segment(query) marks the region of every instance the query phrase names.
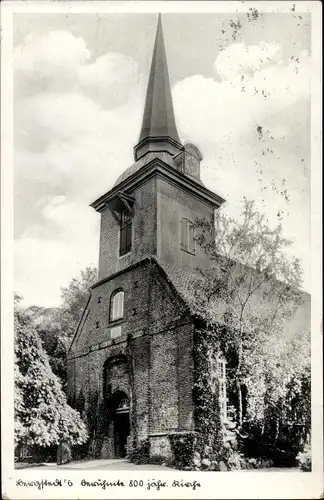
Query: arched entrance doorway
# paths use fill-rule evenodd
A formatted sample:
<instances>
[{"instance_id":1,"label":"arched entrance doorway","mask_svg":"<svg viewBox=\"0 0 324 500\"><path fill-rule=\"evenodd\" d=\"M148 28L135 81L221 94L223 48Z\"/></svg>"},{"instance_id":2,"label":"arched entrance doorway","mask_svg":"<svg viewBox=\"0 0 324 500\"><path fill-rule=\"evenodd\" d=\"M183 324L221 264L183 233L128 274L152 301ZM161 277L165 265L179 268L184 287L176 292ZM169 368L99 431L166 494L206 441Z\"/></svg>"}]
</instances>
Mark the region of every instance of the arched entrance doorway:
<instances>
[{"instance_id":1,"label":"arched entrance doorway","mask_svg":"<svg viewBox=\"0 0 324 500\"><path fill-rule=\"evenodd\" d=\"M114 452L115 458L122 458L126 457L127 449L127 439L129 435L130 430L129 415L129 400L127 396L124 392L118 391L113 395L113 418L114 426L113 424L114 432Z\"/></svg>"}]
</instances>

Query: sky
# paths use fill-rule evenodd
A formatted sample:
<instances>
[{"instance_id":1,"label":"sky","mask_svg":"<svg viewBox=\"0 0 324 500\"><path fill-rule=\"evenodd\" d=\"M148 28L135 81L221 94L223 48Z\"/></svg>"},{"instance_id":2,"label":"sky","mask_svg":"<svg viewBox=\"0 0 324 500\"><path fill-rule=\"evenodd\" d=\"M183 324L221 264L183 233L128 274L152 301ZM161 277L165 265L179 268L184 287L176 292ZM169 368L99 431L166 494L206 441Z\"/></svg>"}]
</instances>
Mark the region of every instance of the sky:
<instances>
[{"instance_id":1,"label":"sky","mask_svg":"<svg viewBox=\"0 0 324 500\"><path fill-rule=\"evenodd\" d=\"M100 215L88 205L110 189L118 176L133 163L133 148L139 137L147 82L157 22L157 14L15 14L14 23L14 141L15 185L15 291L24 297L24 305L60 306L60 289L88 265L98 265ZM271 226L281 223L286 237L293 241L289 253L300 258L304 273L304 289L310 290L310 82L311 36L310 15L297 13L264 13L251 10L245 13L163 14L162 19L176 120L181 142L195 142L203 153L202 178L207 187L227 199L223 209L236 218L239 214L243 196L256 201L257 207L266 214Z\"/></svg>"}]
</instances>

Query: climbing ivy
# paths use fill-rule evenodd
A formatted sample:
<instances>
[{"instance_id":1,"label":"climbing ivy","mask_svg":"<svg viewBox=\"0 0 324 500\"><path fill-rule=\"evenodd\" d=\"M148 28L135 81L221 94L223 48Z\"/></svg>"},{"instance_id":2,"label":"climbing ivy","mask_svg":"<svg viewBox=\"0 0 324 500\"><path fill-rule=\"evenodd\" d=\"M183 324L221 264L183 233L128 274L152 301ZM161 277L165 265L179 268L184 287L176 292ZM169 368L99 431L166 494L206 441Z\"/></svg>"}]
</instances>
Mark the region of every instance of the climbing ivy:
<instances>
[{"instance_id":1,"label":"climbing ivy","mask_svg":"<svg viewBox=\"0 0 324 500\"><path fill-rule=\"evenodd\" d=\"M223 441L222 424L220 416L219 393L218 382L212 380L212 368L211 361L216 358L219 351L219 345L217 327L211 329L203 328L195 330L193 354L195 367L195 382L193 390L193 397L195 405L195 418L197 435L196 450L200 455L201 459L218 460L222 457L223 451Z\"/></svg>"},{"instance_id":2,"label":"climbing ivy","mask_svg":"<svg viewBox=\"0 0 324 500\"><path fill-rule=\"evenodd\" d=\"M130 388L130 402L132 402L130 408L130 419L131 427L133 430L132 443L129 443L132 449L127 451L131 456L132 450L138 450L137 428L136 407L136 403L135 384L134 380L135 376L133 344L132 334L127 336L127 342L126 351L128 367L129 378Z\"/></svg>"}]
</instances>

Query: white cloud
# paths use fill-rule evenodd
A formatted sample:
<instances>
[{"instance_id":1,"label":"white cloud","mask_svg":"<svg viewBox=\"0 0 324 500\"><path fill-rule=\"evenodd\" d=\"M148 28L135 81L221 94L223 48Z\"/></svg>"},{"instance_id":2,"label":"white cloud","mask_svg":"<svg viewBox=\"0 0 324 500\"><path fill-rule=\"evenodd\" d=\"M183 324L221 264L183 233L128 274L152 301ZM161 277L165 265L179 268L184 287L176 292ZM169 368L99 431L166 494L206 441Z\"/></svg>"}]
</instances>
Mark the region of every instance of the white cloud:
<instances>
[{"instance_id":1,"label":"white cloud","mask_svg":"<svg viewBox=\"0 0 324 500\"><path fill-rule=\"evenodd\" d=\"M93 209L85 204L80 204L67 200L65 196L56 196L49 201L51 202L44 204L43 211L44 216L48 221L54 223L60 230L60 234L65 238L63 239L73 241L76 239L80 240L84 238L84 228L87 228L87 234L96 233L98 224L99 217Z\"/></svg>"},{"instance_id":2,"label":"white cloud","mask_svg":"<svg viewBox=\"0 0 324 500\"><path fill-rule=\"evenodd\" d=\"M63 93L45 92L22 100L19 107L16 112L16 119L19 124L20 130L29 137L33 137L37 136L41 145L49 143L56 140L65 141L70 141L80 137L82 140L89 132L90 127L97 122L100 114L100 108L96 103L87 97L77 93Z\"/></svg>"},{"instance_id":3,"label":"white cloud","mask_svg":"<svg viewBox=\"0 0 324 500\"><path fill-rule=\"evenodd\" d=\"M255 45L233 44L219 54L214 66L223 79L219 80L196 75L183 80L174 87L174 101L178 125L183 139L196 142L205 154L203 178L209 188L224 196L228 201L225 208L232 216L237 216L241 198L245 196L258 202L259 209L267 213L270 224L285 223L286 236L295 241L292 250L301 260L306 270L305 283L309 288L309 208L308 199L310 159L308 137L310 82L310 59L305 51L298 57L284 62L279 44L261 44Z\"/></svg>"},{"instance_id":4,"label":"white cloud","mask_svg":"<svg viewBox=\"0 0 324 500\"><path fill-rule=\"evenodd\" d=\"M228 53L230 62L236 53L239 61L242 50L242 44L233 44L219 54L215 64L215 68L222 67L227 77L220 81L198 75L186 78L177 84L174 89L174 97L179 126L184 136L196 137L197 141L214 143L231 135L237 137L245 136L249 127L259 123L273 114L277 115L274 121L277 127L281 125L283 121L279 114L301 99L309 97L310 89L310 59L307 52L302 53L298 62L291 60L284 64L279 64L280 60L270 64L266 59L262 62L258 61L250 75L244 75L238 64L224 68ZM279 52L278 47L274 46L272 52ZM249 54L249 65L253 66L250 60ZM224 62L219 65L219 59ZM269 47L266 53L271 52Z\"/></svg>"},{"instance_id":5,"label":"white cloud","mask_svg":"<svg viewBox=\"0 0 324 500\"><path fill-rule=\"evenodd\" d=\"M90 53L83 38L73 36L69 31L45 30L43 31L33 32L26 37L24 43L16 48L15 53L16 70L26 72L31 76L38 72L43 76L47 73L55 77L55 69L65 67L76 67L90 58Z\"/></svg>"},{"instance_id":6,"label":"white cloud","mask_svg":"<svg viewBox=\"0 0 324 500\"><path fill-rule=\"evenodd\" d=\"M282 52L280 44L273 44L262 42L258 43L260 44L247 46L243 43L239 43L228 46L225 50L221 51L215 62L215 69L223 80L231 78L236 75L242 75L251 76L262 68L281 62Z\"/></svg>"},{"instance_id":7,"label":"white cloud","mask_svg":"<svg viewBox=\"0 0 324 500\"><path fill-rule=\"evenodd\" d=\"M22 80L22 84L20 88L26 93L37 93L40 89L63 90L70 89L77 81L80 64L83 64L90 59L90 53L86 46L85 42L81 37L77 38L67 31L57 31L45 30L30 34L27 36L24 43L15 49L15 68L17 77Z\"/></svg>"},{"instance_id":8,"label":"white cloud","mask_svg":"<svg viewBox=\"0 0 324 500\"><path fill-rule=\"evenodd\" d=\"M24 183L36 179L47 184L48 189L53 188L59 193L61 188L67 189L74 198L88 202L97 195L102 194L103 186L108 190L119 174L133 162L132 150L140 125L140 107L134 103L130 106L119 107L118 109L105 110L85 96L75 95L43 94L39 96L34 96L25 109L22 105L20 124L27 124L22 127L24 138L21 133L17 134L17 141L24 146L16 149L16 170L18 178ZM25 141L30 150L30 139L36 137L42 146L42 150L34 152L26 150ZM46 103L47 113L42 112Z\"/></svg>"},{"instance_id":9,"label":"white cloud","mask_svg":"<svg viewBox=\"0 0 324 500\"><path fill-rule=\"evenodd\" d=\"M102 104L110 107L112 103L116 105L123 103L133 95L134 89L140 83L141 78L138 72L138 64L129 57L122 54L114 53L109 53L101 56L92 64L84 65L80 66L79 71L80 86L83 92L90 96Z\"/></svg>"},{"instance_id":10,"label":"white cloud","mask_svg":"<svg viewBox=\"0 0 324 500\"><path fill-rule=\"evenodd\" d=\"M41 225L30 225L25 232L15 243L15 286L17 292L25 297L25 304L38 304L44 306L56 306L60 304L60 288L65 285L83 269L90 264L97 265L99 233L99 217L90 207L70 201L64 196L59 196L43 201L39 204L39 210L43 213L45 223Z\"/></svg>"},{"instance_id":11,"label":"white cloud","mask_svg":"<svg viewBox=\"0 0 324 500\"><path fill-rule=\"evenodd\" d=\"M138 72L138 65L131 57L118 53L107 53L102 55L95 60L91 62L91 54L82 38L75 37L69 31L54 31L46 30L33 33L26 37L25 42L15 49L15 65L17 94L22 96L39 94L44 91L54 102L54 94L58 92L65 92L69 93L68 99L71 99L71 93L84 94L88 96L96 102L111 108L123 103L137 92L137 87L142 83L142 76Z\"/></svg>"}]
</instances>

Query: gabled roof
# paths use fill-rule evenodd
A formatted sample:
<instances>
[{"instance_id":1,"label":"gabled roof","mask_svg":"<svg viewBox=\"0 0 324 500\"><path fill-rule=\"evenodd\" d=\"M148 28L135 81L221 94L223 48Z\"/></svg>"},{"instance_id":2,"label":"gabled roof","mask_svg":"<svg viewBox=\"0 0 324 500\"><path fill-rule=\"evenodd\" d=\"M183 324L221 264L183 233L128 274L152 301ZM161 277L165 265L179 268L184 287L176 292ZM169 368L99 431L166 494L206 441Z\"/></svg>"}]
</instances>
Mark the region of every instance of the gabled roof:
<instances>
[{"instance_id":1,"label":"gabled roof","mask_svg":"<svg viewBox=\"0 0 324 500\"><path fill-rule=\"evenodd\" d=\"M183 268L179 266L175 265L170 265L165 263L158 259L153 259L156 263L164 272L168 280L173 286L179 295L186 304L190 310L191 314L197 314L198 311L196 310L194 297L192 293L192 285L193 279L195 275L195 271Z\"/></svg>"},{"instance_id":2,"label":"gabled roof","mask_svg":"<svg viewBox=\"0 0 324 500\"><path fill-rule=\"evenodd\" d=\"M118 275L129 272L137 267L146 265L151 263L167 282L173 290L182 301L188 314L194 319L205 321L207 320L204 309L200 310L195 295L196 283L196 279L202 279L198 270L186 268L174 265L170 265L152 256L153 257L147 257L142 260L99 281L92 286L91 289L98 287L108 281L112 280ZM308 293L303 292L303 303L299 306L295 316L285 322L285 335L290 334L301 329L309 326L310 316L310 297ZM224 325L224 314L227 309L226 304L220 302L213 315L213 322L217 322L220 325ZM71 343L68 352L70 352L73 344L82 328L84 319L86 319L86 311L90 300L91 294L90 294ZM258 308L258 297L256 297L254 306Z\"/></svg>"}]
</instances>

